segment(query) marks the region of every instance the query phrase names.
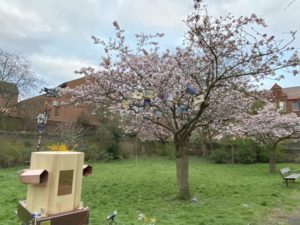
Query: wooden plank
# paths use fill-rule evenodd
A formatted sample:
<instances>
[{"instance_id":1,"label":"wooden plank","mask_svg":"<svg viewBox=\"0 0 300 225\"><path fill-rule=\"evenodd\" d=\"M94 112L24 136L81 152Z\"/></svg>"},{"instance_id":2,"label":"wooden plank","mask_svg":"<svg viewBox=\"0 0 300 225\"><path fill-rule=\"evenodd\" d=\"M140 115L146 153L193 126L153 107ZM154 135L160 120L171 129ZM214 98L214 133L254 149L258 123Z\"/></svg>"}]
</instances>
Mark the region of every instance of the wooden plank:
<instances>
[{"instance_id":1,"label":"wooden plank","mask_svg":"<svg viewBox=\"0 0 300 225\"><path fill-rule=\"evenodd\" d=\"M280 168L280 173L283 175L290 172L290 168L282 168L281 170Z\"/></svg>"},{"instance_id":2,"label":"wooden plank","mask_svg":"<svg viewBox=\"0 0 300 225\"><path fill-rule=\"evenodd\" d=\"M292 174L290 175L285 177L285 179L296 179L300 177L300 174Z\"/></svg>"},{"instance_id":3,"label":"wooden plank","mask_svg":"<svg viewBox=\"0 0 300 225\"><path fill-rule=\"evenodd\" d=\"M88 225L89 221L89 210L88 208L84 208L80 210L75 210L59 214L50 215L46 217L37 217L36 220L36 225ZM17 212L20 219L23 223L28 224L29 224L32 219L31 213L26 209L26 205L24 201L20 201L18 206L18 210Z\"/></svg>"}]
</instances>

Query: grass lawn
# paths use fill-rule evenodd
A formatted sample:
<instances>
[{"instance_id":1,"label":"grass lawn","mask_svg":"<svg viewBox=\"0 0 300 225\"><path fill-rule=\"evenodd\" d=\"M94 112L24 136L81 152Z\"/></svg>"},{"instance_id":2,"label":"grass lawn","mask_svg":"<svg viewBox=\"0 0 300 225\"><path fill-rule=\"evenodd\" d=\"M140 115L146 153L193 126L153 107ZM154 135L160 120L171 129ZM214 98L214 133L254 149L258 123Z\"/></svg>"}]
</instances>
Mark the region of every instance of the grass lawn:
<instances>
[{"instance_id":1,"label":"grass lawn","mask_svg":"<svg viewBox=\"0 0 300 225\"><path fill-rule=\"evenodd\" d=\"M209 225L247 225L262 224L265 217L275 208L288 213L300 206L300 182L292 184L287 189L278 174L269 175L267 164L239 165L223 165L213 164L196 159L192 159L190 165L190 188L194 196L198 199L197 203L179 201L174 198L176 194L175 161L159 158L146 159L129 160L107 163L93 163L94 170L92 175L84 178L82 198L84 204L89 206L91 211L90 218L90 225L100 225L107 224L106 216L114 210L118 211L117 219L118 225L149 224L137 220L138 213L143 213L148 217L156 217L156 225L198 225L202 224ZM0 169L0 224L11 225L20 224L15 214L16 206L18 201L26 198L26 186L18 183L17 172L20 168ZM279 164L278 168L286 166L297 169L297 165L287 164Z\"/></svg>"}]
</instances>

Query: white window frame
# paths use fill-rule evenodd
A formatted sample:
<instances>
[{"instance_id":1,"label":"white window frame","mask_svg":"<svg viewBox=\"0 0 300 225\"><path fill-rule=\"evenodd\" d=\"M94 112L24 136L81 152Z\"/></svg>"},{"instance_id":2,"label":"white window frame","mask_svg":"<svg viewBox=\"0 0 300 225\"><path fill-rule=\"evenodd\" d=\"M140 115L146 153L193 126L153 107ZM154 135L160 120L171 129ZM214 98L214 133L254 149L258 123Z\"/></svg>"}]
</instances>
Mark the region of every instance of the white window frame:
<instances>
[{"instance_id":1,"label":"white window frame","mask_svg":"<svg viewBox=\"0 0 300 225\"><path fill-rule=\"evenodd\" d=\"M282 101L281 100L278 104L278 112L286 112L286 102Z\"/></svg>"}]
</instances>

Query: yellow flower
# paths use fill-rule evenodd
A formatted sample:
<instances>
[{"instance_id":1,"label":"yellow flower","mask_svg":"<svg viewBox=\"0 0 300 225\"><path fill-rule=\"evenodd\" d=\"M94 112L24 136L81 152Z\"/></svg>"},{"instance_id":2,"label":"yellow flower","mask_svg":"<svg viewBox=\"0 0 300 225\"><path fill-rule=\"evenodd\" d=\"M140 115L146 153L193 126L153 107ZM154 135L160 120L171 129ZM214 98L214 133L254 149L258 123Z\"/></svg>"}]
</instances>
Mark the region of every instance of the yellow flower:
<instances>
[{"instance_id":1,"label":"yellow flower","mask_svg":"<svg viewBox=\"0 0 300 225\"><path fill-rule=\"evenodd\" d=\"M69 150L65 144L57 144L55 145L56 144L49 146L49 150L52 151L72 151L70 150Z\"/></svg>"}]
</instances>

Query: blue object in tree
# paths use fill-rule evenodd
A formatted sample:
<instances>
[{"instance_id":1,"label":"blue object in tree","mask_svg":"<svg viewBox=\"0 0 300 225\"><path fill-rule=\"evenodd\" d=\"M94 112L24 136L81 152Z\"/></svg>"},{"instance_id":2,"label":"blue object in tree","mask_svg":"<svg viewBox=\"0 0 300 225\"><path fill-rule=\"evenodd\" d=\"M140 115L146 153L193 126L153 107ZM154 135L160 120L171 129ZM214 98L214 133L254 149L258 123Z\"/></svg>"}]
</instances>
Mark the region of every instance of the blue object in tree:
<instances>
[{"instance_id":1,"label":"blue object in tree","mask_svg":"<svg viewBox=\"0 0 300 225\"><path fill-rule=\"evenodd\" d=\"M160 119L162 117L162 113L160 111L156 111L155 110L154 115L156 119Z\"/></svg>"},{"instance_id":2,"label":"blue object in tree","mask_svg":"<svg viewBox=\"0 0 300 225\"><path fill-rule=\"evenodd\" d=\"M197 91L196 88L191 85L188 85L187 89L186 87L186 92L191 95L196 95Z\"/></svg>"},{"instance_id":3,"label":"blue object in tree","mask_svg":"<svg viewBox=\"0 0 300 225\"><path fill-rule=\"evenodd\" d=\"M181 114L187 111L186 106L180 106L176 108L176 112L177 114Z\"/></svg>"},{"instance_id":4,"label":"blue object in tree","mask_svg":"<svg viewBox=\"0 0 300 225\"><path fill-rule=\"evenodd\" d=\"M150 105L151 101L150 99L146 98L144 100L144 106L149 105Z\"/></svg>"}]
</instances>

